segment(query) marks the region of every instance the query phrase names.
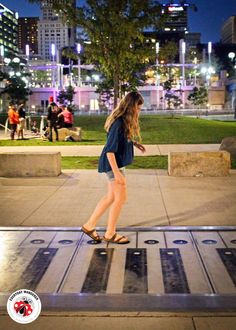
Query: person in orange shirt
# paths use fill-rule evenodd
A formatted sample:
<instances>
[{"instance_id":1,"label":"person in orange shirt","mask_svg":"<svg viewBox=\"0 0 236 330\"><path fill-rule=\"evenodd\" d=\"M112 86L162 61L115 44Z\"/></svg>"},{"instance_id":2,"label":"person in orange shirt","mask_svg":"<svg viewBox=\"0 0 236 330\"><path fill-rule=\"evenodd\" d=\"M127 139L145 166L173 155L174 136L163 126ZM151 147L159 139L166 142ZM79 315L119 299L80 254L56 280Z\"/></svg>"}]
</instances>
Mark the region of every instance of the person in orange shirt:
<instances>
[{"instance_id":1,"label":"person in orange shirt","mask_svg":"<svg viewBox=\"0 0 236 330\"><path fill-rule=\"evenodd\" d=\"M19 117L18 113L16 109L16 106L12 104L9 105L8 115L9 123L11 128L11 132L10 134L11 140L14 140L14 138L17 128L17 124L19 124Z\"/></svg>"}]
</instances>

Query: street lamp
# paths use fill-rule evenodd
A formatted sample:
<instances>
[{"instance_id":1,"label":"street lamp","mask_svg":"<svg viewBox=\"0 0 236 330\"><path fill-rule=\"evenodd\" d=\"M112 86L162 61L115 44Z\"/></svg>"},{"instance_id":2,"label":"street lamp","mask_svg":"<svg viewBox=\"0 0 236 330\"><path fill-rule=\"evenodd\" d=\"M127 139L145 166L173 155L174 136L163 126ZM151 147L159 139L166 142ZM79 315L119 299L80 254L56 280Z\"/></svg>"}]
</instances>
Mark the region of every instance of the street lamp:
<instances>
[{"instance_id":1,"label":"street lamp","mask_svg":"<svg viewBox=\"0 0 236 330\"><path fill-rule=\"evenodd\" d=\"M236 54L234 52L230 52L228 55L228 56L232 63L234 67L235 70L236 68L236 61L235 63L236 56L235 58Z\"/></svg>"},{"instance_id":2,"label":"street lamp","mask_svg":"<svg viewBox=\"0 0 236 330\"><path fill-rule=\"evenodd\" d=\"M234 119L236 119L236 96L234 91L234 94L232 96L232 107L234 110ZM234 69L236 69L235 58L236 54L234 52L230 52L228 55L229 59L230 59L234 66Z\"/></svg>"},{"instance_id":3,"label":"street lamp","mask_svg":"<svg viewBox=\"0 0 236 330\"><path fill-rule=\"evenodd\" d=\"M1 59L0 60L0 64L2 67L2 71L4 71L4 45L0 45L0 55ZM0 101L1 111L2 113L3 108L2 99Z\"/></svg>"},{"instance_id":4,"label":"street lamp","mask_svg":"<svg viewBox=\"0 0 236 330\"><path fill-rule=\"evenodd\" d=\"M212 46L212 42L208 42L208 57L209 67L211 67L211 60Z\"/></svg>"},{"instance_id":5,"label":"street lamp","mask_svg":"<svg viewBox=\"0 0 236 330\"><path fill-rule=\"evenodd\" d=\"M78 62L78 105L80 110L81 98L80 90L81 86L81 65L80 56L81 50L82 48L80 43L78 43L77 46Z\"/></svg>"},{"instance_id":6,"label":"street lamp","mask_svg":"<svg viewBox=\"0 0 236 330\"><path fill-rule=\"evenodd\" d=\"M25 50L27 60L29 60L30 50L28 43L27 45L26 43Z\"/></svg>"},{"instance_id":7,"label":"street lamp","mask_svg":"<svg viewBox=\"0 0 236 330\"><path fill-rule=\"evenodd\" d=\"M160 77L158 73L158 64L159 66L158 56L160 48L159 42L156 42L156 80L157 92L156 96L157 94L157 100L156 98L157 102L156 101L157 105L157 110L159 107L159 84L160 80L159 82Z\"/></svg>"},{"instance_id":8,"label":"street lamp","mask_svg":"<svg viewBox=\"0 0 236 330\"><path fill-rule=\"evenodd\" d=\"M182 60L182 76L183 82L182 80L182 85L185 86L185 59L186 49L186 45L185 41L182 40L181 46Z\"/></svg>"},{"instance_id":9,"label":"street lamp","mask_svg":"<svg viewBox=\"0 0 236 330\"><path fill-rule=\"evenodd\" d=\"M2 67L2 71L4 71L4 45L0 45L0 55L1 59L0 63Z\"/></svg>"},{"instance_id":10,"label":"street lamp","mask_svg":"<svg viewBox=\"0 0 236 330\"><path fill-rule=\"evenodd\" d=\"M78 43L77 46L78 62L78 85L80 88L81 84L81 66L80 68L81 64L80 59L80 55L82 48L80 43Z\"/></svg>"},{"instance_id":11,"label":"street lamp","mask_svg":"<svg viewBox=\"0 0 236 330\"><path fill-rule=\"evenodd\" d=\"M201 72L205 77L206 82L209 87L211 75L215 73L215 71L214 67L210 66L211 67L203 67L201 68Z\"/></svg>"},{"instance_id":12,"label":"street lamp","mask_svg":"<svg viewBox=\"0 0 236 330\"><path fill-rule=\"evenodd\" d=\"M29 60L30 52L30 48L28 44L26 44L25 49L27 64L27 70L29 74ZM30 77L29 75L28 80L24 79L24 81L29 89L30 83ZM30 104L31 98L29 95L28 105L28 109L30 109Z\"/></svg>"},{"instance_id":13,"label":"street lamp","mask_svg":"<svg viewBox=\"0 0 236 330\"><path fill-rule=\"evenodd\" d=\"M0 45L0 56L3 57L4 57L4 45Z\"/></svg>"},{"instance_id":14,"label":"street lamp","mask_svg":"<svg viewBox=\"0 0 236 330\"><path fill-rule=\"evenodd\" d=\"M197 57L195 57L193 61L194 65L194 86L196 86L196 82L197 68Z\"/></svg>"},{"instance_id":15,"label":"street lamp","mask_svg":"<svg viewBox=\"0 0 236 330\"><path fill-rule=\"evenodd\" d=\"M52 71L53 75L52 73L52 78L53 82L52 83L52 87L55 87L55 77L54 66L55 62L56 48L55 44L51 44L51 48L52 62L53 66Z\"/></svg>"}]
</instances>

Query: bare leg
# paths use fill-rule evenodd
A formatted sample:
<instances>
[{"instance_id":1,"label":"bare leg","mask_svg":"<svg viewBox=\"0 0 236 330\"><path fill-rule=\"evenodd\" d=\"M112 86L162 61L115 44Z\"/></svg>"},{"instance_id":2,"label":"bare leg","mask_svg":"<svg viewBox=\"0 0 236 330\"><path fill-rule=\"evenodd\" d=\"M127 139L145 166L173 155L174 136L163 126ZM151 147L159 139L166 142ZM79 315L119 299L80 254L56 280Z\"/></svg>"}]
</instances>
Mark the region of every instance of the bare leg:
<instances>
[{"instance_id":1,"label":"bare leg","mask_svg":"<svg viewBox=\"0 0 236 330\"><path fill-rule=\"evenodd\" d=\"M109 239L110 238L116 233L116 227L117 221L121 211L123 205L126 200L127 195L126 186L127 185L123 185L115 183L115 181L112 181L112 185L114 193L114 201L111 206L110 208L106 233L105 232L105 237ZM118 235L117 238L120 236L122 235Z\"/></svg>"},{"instance_id":2,"label":"bare leg","mask_svg":"<svg viewBox=\"0 0 236 330\"><path fill-rule=\"evenodd\" d=\"M113 182L108 181L108 190L107 194L103 197L102 198L98 203L89 219L84 225L84 226L87 230L91 230L95 228L97 223L97 222L102 215L113 202L114 201Z\"/></svg>"}]
</instances>

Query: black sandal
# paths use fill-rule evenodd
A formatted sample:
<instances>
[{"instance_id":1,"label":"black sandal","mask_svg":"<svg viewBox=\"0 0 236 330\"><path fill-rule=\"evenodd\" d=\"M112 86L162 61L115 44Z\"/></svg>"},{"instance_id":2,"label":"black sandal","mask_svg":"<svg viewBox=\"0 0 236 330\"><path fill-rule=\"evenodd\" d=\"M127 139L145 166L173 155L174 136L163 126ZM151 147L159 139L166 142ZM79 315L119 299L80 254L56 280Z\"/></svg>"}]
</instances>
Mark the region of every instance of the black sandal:
<instances>
[{"instance_id":1,"label":"black sandal","mask_svg":"<svg viewBox=\"0 0 236 330\"><path fill-rule=\"evenodd\" d=\"M117 233L116 233L109 239L108 239L104 236L103 235L103 240L107 242L108 243L123 244L128 244L130 242L128 238L129 237L121 236L120 238L116 239L117 235ZM125 241L121 241L122 239L126 239Z\"/></svg>"},{"instance_id":2,"label":"black sandal","mask_svg":"<svg viewBox=\"0 0 236 330\"><path fill-rule=\"evenodd\" d=\"M88 230L83 226L82 225L81 229L84 233L92 239L98 242L101 242L102 240L98 234L96 237L93 233L97 230L95 229L88 231L90 230Z\"/></svg>"}]
</instances>

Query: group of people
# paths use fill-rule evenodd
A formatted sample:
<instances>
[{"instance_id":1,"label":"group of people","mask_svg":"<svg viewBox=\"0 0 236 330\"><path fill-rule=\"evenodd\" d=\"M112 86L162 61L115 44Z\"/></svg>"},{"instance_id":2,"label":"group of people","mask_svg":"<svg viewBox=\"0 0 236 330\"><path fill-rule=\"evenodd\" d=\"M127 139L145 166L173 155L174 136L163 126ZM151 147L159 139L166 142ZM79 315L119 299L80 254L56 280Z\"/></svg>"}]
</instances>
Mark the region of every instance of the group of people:
<instances>
[{"instance_id":1,"label":"group of people","mask_svg":"<svg viewBox=\"0 0 236 330\"><path fill-rule=\"evenodd\" d=\"M46 131L48 134L47 138L48 136L49 141L53 141L53 129L55 133L57 142L59 140L58 133L58 129L65 127L66 128L71 128L73 125L73 116L72 109L71 107L67 105L63 105L59 106L55 103L53 98L52 95L49 99L49 105L47 111L47 120L48 128Z\"/></svg>"},{"instance_id":2,"label":"group of people","mask_svg":"<svg viewBox=\"0 0 236 330\"><path fill-rule=\"evenodd\" d=\"M58 129L65 127L66 128L71 128L73 125L73 115L72 108L67 105L62 105L58 106L54 101L53 97L50 95L49 101L49 105L47 111L47 124L45 128L45 136L50 140L48 141L53 141L53 136L52 131L54 130L56 134L56 140L59 141L58 134ZM24 139L24 131L26 128L26 115L25 102L22 102L19 106L13 103L9 104L8 114L8 118L10 126L10 131L11 129L10 136L11 140L15 140L15 134L18 133L18 139ZM37 122L34 120L31 126L31 131L35 134L39 134L39 130L37 127Z\"/></svg>"},{"instance_id":3,"label":"group of people","mask_svg":"<svg viewBox=\"0 0 236 330\"><path fill-rule=\"evenodd\" d=\"M24 130L26 127L26 116L25 103L23 102L18 106L13 103L10 103L8 111L8 118L11 130L10 136L12 141L13 139L14 141L16 132L18 133L18 139L24 139Z\"/></svg>"}]
</instances>

